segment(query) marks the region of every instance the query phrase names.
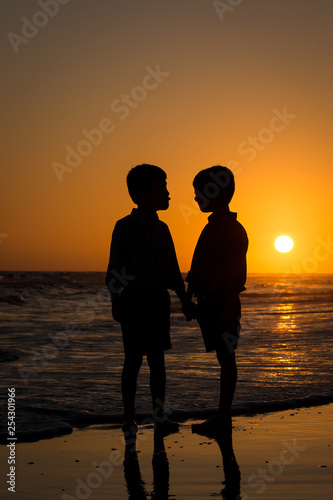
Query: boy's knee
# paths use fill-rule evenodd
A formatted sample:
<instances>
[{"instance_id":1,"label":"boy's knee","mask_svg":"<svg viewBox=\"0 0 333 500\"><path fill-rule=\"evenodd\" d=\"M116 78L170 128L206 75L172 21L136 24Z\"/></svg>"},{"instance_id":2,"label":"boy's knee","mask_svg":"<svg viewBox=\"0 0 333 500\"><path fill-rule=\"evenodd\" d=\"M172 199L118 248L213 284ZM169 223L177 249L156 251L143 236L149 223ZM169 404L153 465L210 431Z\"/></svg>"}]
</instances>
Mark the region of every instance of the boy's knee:
<instances>
[{"instance_id":1,"label":"boy's knee","mask_svg":"<svg viewBox=\"0 0 333 500\"><path fill-rule=\"evenodd\" d=\"M216 351L216 355L219 362L222 364L227 365L225 364L231 365L235 364L236 360L235 355L235 351L231 352L231 350L227 349L220 349Z\"/></svg>"},{"instance_id":2,"label":"boy's knee","mask_svg":"<svg viewBox=\"0 0 333 500\"><path fill-rule=\"evenodd\" d=\"M134 368L140 368L143 360L143 355L139 353L133 352L127 352L126 354L125 352L124 366Z\"/></svg>"},{"instance_id":3,"label":"boy's knee","mask_svg":"<svg viewBox=\"0 0 333 500\"><path fill-rule=\"evenodd\" d=\"M150 368L156 368L160 367L163 368L164 366L164 350L157 350L147 354L147 361Z\"/></svg>"}]
</instances>

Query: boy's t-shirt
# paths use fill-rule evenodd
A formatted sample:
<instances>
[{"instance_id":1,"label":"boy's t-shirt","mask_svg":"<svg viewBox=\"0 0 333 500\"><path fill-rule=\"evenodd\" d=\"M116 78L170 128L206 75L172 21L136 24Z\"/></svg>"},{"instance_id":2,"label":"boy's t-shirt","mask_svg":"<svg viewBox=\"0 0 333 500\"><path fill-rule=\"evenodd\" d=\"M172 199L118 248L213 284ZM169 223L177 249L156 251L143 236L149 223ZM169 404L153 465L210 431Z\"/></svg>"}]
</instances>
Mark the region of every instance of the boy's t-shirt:
<instances>
[{"instance_id":1,"label":"boy's t-shirt","mask_svg":"<svg viewBox=\"0 0 333 500\"><path fill-rule=\"evenodd\" d=\"M179 290L184 288L184 282L180 272L173 241L168 226L163 222L159 220L158 215L152 219L147 217L138 209L133 209L131 214L117 221L112 236L109 263L106 278L106 284L112 293L123 290L127 288L133 291L161 289Z\"/></svg>"},{"instance_id":2,"label":"boy's t-shirt","mask_svg":"<svg viewBox=\"0 0 333 500\"><path fill-rule=\"evenodd\" d=\"M125 352L138 352L145 354L161 349L166 350L171 348L170 329L170 297L167 289L180 290L185 288L184 282L180 272L172 238L167 225L159 220L158 216L148 219L139 209L133 209L131 214L118 221L115 226L112 237L109 263L106 278L106 283L111 293L116 295L120 291L121 303L120 321Z\"/></svg>"},{"instance_id":3,"label":"boy's t-shirt","mask_svg":"<svg viewBox=\"0 0 333 500\"><path fill-rule=\"evenodd\" d=\"M213 212L208 218L208 223L204 228L200 236L195 249L190 270L186 280L193 287L194 293L197 296L210 292L214 293L214 290L227 293L234 292L239 293L245 289L246 275L246 254L248 246L248 239L246 231L243 227L237 220L237 214L229 211L222 215L218 215Z\"/></svg>"}]
</instances>

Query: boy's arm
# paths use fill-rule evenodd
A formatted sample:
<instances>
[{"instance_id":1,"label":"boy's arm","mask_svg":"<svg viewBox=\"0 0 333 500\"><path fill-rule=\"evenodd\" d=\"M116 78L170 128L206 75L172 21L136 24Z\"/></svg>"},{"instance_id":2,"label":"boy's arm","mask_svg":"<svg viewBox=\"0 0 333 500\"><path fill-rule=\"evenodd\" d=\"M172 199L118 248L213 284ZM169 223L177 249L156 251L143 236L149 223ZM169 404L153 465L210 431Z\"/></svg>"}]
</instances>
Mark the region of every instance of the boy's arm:
<instances>
[{"instance_id":1,"label":"boy's arm","mask_svg":"<svg viewBox=\"0 0 333 500\"><path fill-rule=\"evenodd\" d=\"M185 290L185 287L180 290L176 291L177 294L179 298L182 303L182 311L187 321L191 321L191 320L196 318L197 314L197 305L196 303L192 301L192 299L194 292L191 284L189 283L187 287L187 290Z\"/></svg>"},{"instance_id":2,"label":"boy's arm","mask_svg":"<svg viewBox=\"0 0 333 500\"><path fill-rule=\"evenodd\" d=\"M123 259L124 251L123 233L121 225L118 220L115 226L113 231L111 240L109 261L106 276L106 284L111 294L111 298L115 295L119 294L123 287L121 282L119 280L119 276L121 276L122 269L124 265Z\"/></svg>"},{"instance_id":3,"label":"boy's arm","mask_svg":"<svg viewBox=\"0 0 333 500\"><path fill-rule=\"evenodd\" d=\"M180 301L181 301L182 305L182 311L187 321L191 321L191 320L196 318L196 312L197 306L191 299L193 294L191 295L188 294L188 291L185 291L185 288L180 288L182 289L175 290Z\"/></svg>"},{"instance_id":4,"label":"boy's arm","mask_svg":"<svg viewBox=\"0 0 333 500\"><path fill-rule=\"evenodd\" d=\"M228 297L224 307L220 314L218 321L220 328L226 331L231 327L235 318L234 312L238 302L240 293L246 289L245 286L247 270L246 267L246 256L248 245L248 239L245 231L242 227L242 230L235 242L236 243L230 254L232 260L228 263L227 267L231 272L228 282Z\"/></svg>"},{"instance_id":5,"label":"boy's arm","mask_svg":"<svg viewBox=\"0 0 333 500\"><path fill-rule=\"evenodd\" d=\"M120 294L122 287L116 277L122 269L123 263L122 254L123 256L123 241L121 227L119 223L116 223L112 235L110 250L110 254L107 272L106 275L106 285L111 293L112 311L112 315L115 321L120 322L122 315L122 303Z\"/></svg>"},{"instance_id":6,"label":"boy's arm","mask_svg":"<svg viewBox=\"0 0 333 500\"><path fill-rule=\"evenodd\" d=\"M111 293L112 314L112 315L115 321L120 322L121 322L123 314L122 315L123 307L123 303L120 294L115 294Z\"/></svg>"},{"instance_id":7,"label":"boy's arm","mask_svg":"<svg viewBox=\"0 0 333 500\"><path fill-rule=\"evenodd\" d=\"M188 295L185 289L185 285L180 271L177 257L172 237L170 232L167 227L167 231L170 244L170 255L172 266L173 280L172 278L173 284L172 289L175 291L178 297L182 304L182 311L187 321L190 321L196 317L196 305L191 299Z\"/></svg>"},{"instance_id":8,"label":"boy's arm","mask_svg":"<svg viewBox=\"0 0 333 500\"><path fill-rule=\"evenodd\" d=\"M187 292L186 290L186 295L189 300L191 300L194 294L194 292L193 285L189 282L188 281Z\"/></svg>"}]
</instances>

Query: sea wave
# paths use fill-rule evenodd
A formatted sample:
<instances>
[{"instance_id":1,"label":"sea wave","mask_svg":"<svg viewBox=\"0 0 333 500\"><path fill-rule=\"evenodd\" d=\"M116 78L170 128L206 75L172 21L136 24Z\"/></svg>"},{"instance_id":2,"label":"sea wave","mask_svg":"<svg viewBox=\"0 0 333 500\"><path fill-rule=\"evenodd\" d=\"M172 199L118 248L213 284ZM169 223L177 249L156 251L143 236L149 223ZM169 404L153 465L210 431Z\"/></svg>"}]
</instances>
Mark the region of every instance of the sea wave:
<instances>
[{"instance_id":1,"label":"sea wave","mask_svg":"<svg viewBox=\"0 0 333 500\"><path fill-rule=\"evenodd\" d=\"M90 425L109 424L115 427L120 427L123 422L123 414L94 413L90 411L68 410L60 410L32 407L28 406L21 409L25 411L26 417L21 429L16 432L17 443L40 441L42 439L47 439L72 433L75 428L82 427L86 427ZM232 413L233 417L240 416L252 416L258 414L262 414L329 404L333 402L333 391L324 395L314 395L301 398L294 398L286 400L281 400L257 402L250 402L233 406ZM216 409L180 410L167 413L167 416L174 420L181 422L197 419L199 420L211 417L217 413ZM139 424L143 422L147 425L153 426L153 416L149 413L138 413L135 418ZM8 444L8 434L3 431L0 434L0 444ZM147 420L151 421L147 424Z\"/></svg>"},{"instance_id":2,"label":"sea wave","mask_svg":"<svg viewBox=\"0 0 333 500\"><path fill-rule=\"evenodd\" d=\"M75 287L84 287L88 285L104 285L105 279L105 273L101 272L37 272L33 271L29 272L17 271L13 272L3 271L0 274L0 286L33 286L47 284L54 286L58 286L63 285Z\"/></svg>"},{"instance_id":3,"label":"sea wave","mask_svg":"<svg viewBox=\"0 0 333 500\"><path fill-rule=\"evenodd\" d=\"M17 391L17 426L19 439L25 441L36 440L68 433L76 426L107 422L111 425L120 425L122 406L120 381L123 359L120 325L112 320L109 294L104 282L104 273L45 272L10 273L1 272L0 277L0 296L24 296L25 303L0 302L0 312L2 316L0 366L2 371L0 405L4 411L6 404L6 387L15 387ZM242 296L242 330L237 354L239 381L234 402L234 415L273 411L316 404L325 404L332 401L332 348L333 276L316 275L286 279L280 276L249 276L246 292ZM187 323L180 310L180 302L173 291L171 297L172 308L171 325L173 349L167 353L168 392L168 404L177 419L202 418L214 410L219 380L219 367L213 354L205 353L199 326L196 321ZM149 367L144 363L140 372L137 403L137 412L148 412L150 408ZM77 325L77 331L70 329L69 325ZM0 419L3 424L6 420L4 414ZM144 419L149 414L142 413Z\"/></svg>"}]
</instances>

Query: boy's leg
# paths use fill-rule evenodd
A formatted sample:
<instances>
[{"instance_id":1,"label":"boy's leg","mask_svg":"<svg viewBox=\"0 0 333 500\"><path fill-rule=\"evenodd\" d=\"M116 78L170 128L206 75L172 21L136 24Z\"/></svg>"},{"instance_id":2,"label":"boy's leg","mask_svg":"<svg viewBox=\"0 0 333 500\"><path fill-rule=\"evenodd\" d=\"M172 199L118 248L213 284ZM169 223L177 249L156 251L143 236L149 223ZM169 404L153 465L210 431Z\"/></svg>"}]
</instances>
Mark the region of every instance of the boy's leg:
<instances>
[{"instance_id":1,"label":"boy's leg","mask_svg":"<svg viewBox=\"0 0 333 500\"><path fill-rule=\"evenodd\" d=\"M221 350L217 350L216 355L221 367L220 380L220 398L218 411L220 416L229 418L231 415L231 409L236 386L237 378L237 367L236 363L235 352L231 352L226 349Z\"/></svg>"},{"instance_id":2,"label":"boy's leg","mask_svg":"<svg viewBox=\"0 0 333 500\"><path fill-rule=\"evenodd\" d=\"M143 357L142 353L132 352L127 352L125 356L122 374L121 384L124 412L125 423L130 422L134 420L135 410L135 398L137 383L137 379L140 368L142 363Z\"/></svg>"},{"instance_id":3,"label":"boy's leg","mask_svg":"<svg viewBox=\"0 0 333 500\"><path fill-rule=\"evenodd\" d=\"M207 435L214 435L219 432L231 432L232 425L231 414L231 410L237 379L237 368L235 356L235 352L231 352L227 349L216 350L216 355L221 367L220 378L220 398L218 411L218 415L211 418L199 424L192 424L192 431Z\"/></svg>"},{"instance_id":4,"label":"boy's leg","mask_svg":"<svg viewBox=\"0 0 333 500\"><path fill-rule=\"evenodd\" d=\"M164 350L158 350L148 354L147 359L150 369L150 385L153 407L153 413L155 424L155 429L163 433L170 433L177 432L179 427L178 423L168 420L164 415L165 387L166 389L166 377L164 357Z\"/></svg>"},{"instance_id":5,"label":"boy's leg","mask_svg":"<svg viewBox=\"0 0 333 500\"><path fill-rule=\"evenodd\" d=\"M166 380L165 364L164 355L164 350L158 350L147 354L147 359L150 370L150 387L152 399L153 409L153 413L154 417L157 421L163 419L164 405L165 396Z\"/></svg>"}]
</instances>

